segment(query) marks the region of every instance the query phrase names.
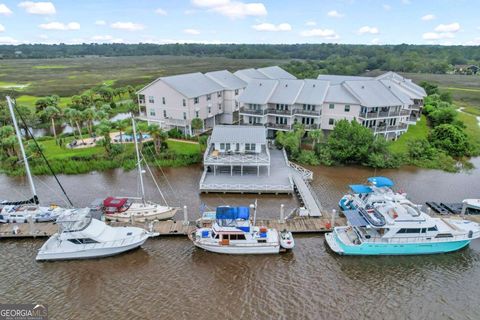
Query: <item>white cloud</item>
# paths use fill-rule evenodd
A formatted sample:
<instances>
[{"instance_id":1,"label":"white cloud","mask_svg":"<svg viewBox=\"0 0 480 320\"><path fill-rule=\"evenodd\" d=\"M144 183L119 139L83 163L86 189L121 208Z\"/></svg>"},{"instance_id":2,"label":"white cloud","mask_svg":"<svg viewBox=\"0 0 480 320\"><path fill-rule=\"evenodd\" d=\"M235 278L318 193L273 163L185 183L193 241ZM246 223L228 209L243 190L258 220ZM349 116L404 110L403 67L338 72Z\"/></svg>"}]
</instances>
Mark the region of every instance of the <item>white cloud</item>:
<instances>
[{"instance_id":1,"label":"white cloud","mask_svg":"<svg viewBox=\"0 0 480 320\"><path fill-rule=\"evenodd\" d=\"M22 1L18 6L25 9L27 13L31 14L44 15L49 15L57 13L55 7L52 2L42 2Z\"/></svg>"},{"instance_id":2,"label":"white cloud","mask_svg":"<svg viewBox=\"0 0 480 320\"><path fill-rule=\"evenodd\" d=\"M465 45L476 46L480 45L480 37L478 37L474 39L466 42L464 43Z\"/></svg>"},{"instance_id":3,"label":"white cloud","mask_svg":"<svg viewBox=\"0 0 480 320\"><path fill-rule=\"evenodd\" d=\"M436 40L450 38L454 38L454 34L449 32L440 33L434 32L427 32L422 35L422 38L426 40Z\"/></svg>"},{"instance_id":4,"label":"white cloud","mask_svg":"<svg viewBox=\"0 0 480 320\"><path fill-rule=\"evenodd\" d=\"M389 11L393 8L391 6L387 4L383 4L382 6L385 11Z\"/></svg>"},{"instance_id":5,"label":"white cloud","mask_svg":"<svg viewBox=\"0 0 480 320\"><path fill-rule=\"evenodd\" d=\"M0 4L0 15L11 15L13 12L4 4Z\"/></svg>"},{"instance_id":6,"label":"white cloud","mask_svg":"<svg viewBox=\"0 0 480 320\"><path fill-rule=\"evenodd\" d=\"M48 23L41 24L40 23L39 28L46 30L64 30L62 31L71 30L79 30L80 28L80 24L76 22L71 22L67 24L59 22L50 22Z\"/></svg>"},{"instance_id":7,"label":"white cloud","mask_svg":"<svg viewBox=\"0 0 480 320\"><path fill-rule=\"evenodd\" d=\"M0 37L0 44L7 45L13 45L18 44L21 42L13 38L9 37Z\"/></svg>"},{"instance_id":8,"label":"white cloud","mask_svg":"<svg viewBox=\"0 0 480 320\"><path fill-rule=\"evenodd\" d=\"M309 30L305 30L300 33L300 36L305 37L318 37L328 39L338 39L339 37L337 33L334 30L330 29L313 29Z\"/></svg>"},{"instance_id":9,"label":"white cloud","mask_svg":"<svg viewBox=\"0 0 480 320\"><path fill-rule=\"evenodd\" d=\"M198 7L206 8L210 12L215 12L233 19L238 18L242 18L248 16L263 16L267 15L267 11L265 5L262 3L246 3L238 1L222 0L192 0L192 4Z\"/></svg>"},{"instance_id":10,"label":"white cloud","mask_svg":"<svg viewBox=\"0 0 480 320\"><path fill-rule=\"evenodd\" d=\"M102 43L122 43L123 41L123 39L119 38L115 38L110 35L96 35L91 38L92 41Z\"/></svg>"},{"instance_id":11,"label":"white cloud","mask_svg":"<svg viewBox=\"0 0 480 320\"><path fill-rule=\"evenodd\" d=\"M286 31L291 31L292 29L291 25L287 23L282 23L277 25L269 23L259 23L261 24L253 25L252 28L258 31L267 31L271 32Z\"/></svg>"},{"instance_id":12,"label":"white cloud","mask_svg":"<svg viewBox=\"0 0 480 320\"><path fill-rule=\"evenodd\" d=\"M438 32L458 32L460 29L460 24L457 22L453 22L455 23L447 24L441 24L437 26L434 30Z\"/></svg>"},{"instance_id":13,"label":"white cloud","mask_svg":"<svg viewBox=\"0 0 480 320\"><path fill-rule=\"evenodd\" d=\"M4 32L5 30L4 26L0 24L0 32Z\"/></svg>"},{"instance_id":14,"label":"white cloud","mask_svg":"<svg viewBox=\"0 0 480 320\"><path fill-rule=\"evenodd\" d=\"M310 20L311 21L306 21L305 25L308 26L315 26L318 24L314 21Z\"/></svg>"},{"instance_id":15,"label":"white cloud","mask_svg":"<svg viewBox=\"0 0 480 320\"><path fill-rule=\"evenodd\" d=\"M435 15L432 14L428 14L423 16L422 15L421 20L426 21L430 21L435 19L436 18Z\"/></svg>"},{"instance_id":16,"label":"white cloud","mask_svg":"<svg viewBox=\"0 0 480 320\"><path fill-rule=\"evenodd\" d=\"M364 26L360 28L359 28L357 32L360 34L367 34L365 33L374 34L379 34L379 29L376 27Z\"/></svg>"},{"instance_id":17,"label":"white cloud","mask_svg":"<svg viewBox=\"0 0 480 320\"><path fill-rule=\"evenodd\" d=\"M141 24L134 23L130 22L115 22L110 25L112 28L117 29L130 31L134 31L143 30L144 28L145 27Z\"/></svg>"},{"instance_id":18,"label":"white cloud","mask_svg":"<svg viewBox=\"0 0 480 320\"><path fill-rule=\"evenodd\" d=\"M374 45L376 45L380 44L380 40L379 38L376 38L372 39L370 43Z\"/></svg>"},{"instance_id":19,"label":"white cloud","mask_svg":"<svg viewBox=\"0 0 480 320\"><path fill-rule=\"evenodd\" d=\"M345 16L346 15L342 14L335 10L332 10L327 13L327 15L330 17L341 18Z\"/></svg>"},{"instance_id":20,"label":"white cloud","mask_svg":"<svg viewBox=\"0 0 480 320\"><path fill-rule=\"evenodd\" d=\"M101 26L102 25L106 25L106 21L104 20L96 20L95 23L95 25L100 25Z\"/></svg>"},{"instance_id":21,"label":"white cloud","mask_svg":"<svg viewBox=\"0 0 480 320\"><path fill-rule=\"evenodd\" d=\"M184 29L183 32L187 34L194 35L199 35L201 32L200 31L196 29L191 29L192 28L188 29Z\"/></svg>"},{"instance_id":22,"label":"white cloud","mask_svg":"<svg viewBox=\"0 0 480 320\"><path fill-rule=\"evenodd\" d=\"M165 9L159 8L155 10L155 13L159 15L165 16L167 15L167 11L163 10Z\"/></svg>"}]
</instances>

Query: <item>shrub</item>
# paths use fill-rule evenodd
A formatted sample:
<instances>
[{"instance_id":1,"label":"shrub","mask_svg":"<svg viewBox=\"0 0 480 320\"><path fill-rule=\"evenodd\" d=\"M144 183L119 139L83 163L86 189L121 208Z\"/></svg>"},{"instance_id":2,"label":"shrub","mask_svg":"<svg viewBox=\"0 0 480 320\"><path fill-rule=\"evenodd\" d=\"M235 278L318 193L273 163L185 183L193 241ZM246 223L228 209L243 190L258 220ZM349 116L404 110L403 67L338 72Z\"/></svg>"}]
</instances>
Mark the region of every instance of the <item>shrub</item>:
<instances>
[{"instance_id":1,"label":"shrub","mask_svg":"<svg viewBox=\"0 0 480 320\"><path fill-rule=\"evenodd\" d=\"M301 150L297 157L296 156L296 160L302 164L313 165L319 165L320 163L319 159L317 157L313 151L309 150Z\"/></svg>"},{"instance_id":2,"label":"shrub","mask_svg":"<svg viewBox=\"0 0 480 320\"><path fill-rule=\"evenodd\" d=\"M183 137L184 135L182 131L177 128L173 128L167 132L169 138L179 139Z\"/></svg>"},{"instance_id":3,"label":"shrub","mask_svg":"<svg viewBox=\"0 0 480 320\"><path fill-rule=\"evenodd\" d=\"M449 124L443 124L434 128L431 133L429 139L433 146L437 148L442 149L450 155L456 157L468 156L470 153L472 147L471 146L467 136L462 128Z\"/></svg>"}]
</instances>

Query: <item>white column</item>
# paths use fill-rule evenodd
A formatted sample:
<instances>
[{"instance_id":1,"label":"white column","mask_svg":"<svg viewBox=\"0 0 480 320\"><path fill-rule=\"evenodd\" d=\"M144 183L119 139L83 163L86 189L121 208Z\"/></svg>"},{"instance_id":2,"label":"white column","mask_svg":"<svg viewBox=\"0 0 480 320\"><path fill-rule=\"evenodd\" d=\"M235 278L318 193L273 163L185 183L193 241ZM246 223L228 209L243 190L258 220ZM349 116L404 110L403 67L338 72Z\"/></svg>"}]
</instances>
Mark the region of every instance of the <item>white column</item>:
<instances>
[{"instance_id":1,"label":"white column","mask_svg":"<svg viewBox=\"0 0 480 320\"><path fill-rule=\"evenodd\" d=\"M184 218L183 225L188 225L189 223L188 218L188 214L187 207L185 204L183 208Z\"/></svg>"},{"instance_id":2,"label":"white column","mask_svg":"<svg viewBox=\"0 0 480 320\"><path fill-rule=\"evenodd\" d=\"M281 204L280 209L280 221L278 222L282 223L285 223L284 210L284 204Z\"/></svg>"},{"instance_id":3,"label":"white column","mask_svg":"<svg viewBox=\"0 0 480 320\"><path fill-rule=\"evenodd\" d=\"M332 209L331 225L332 229L333 229L335 224L336 210L334 209Z\"/></svg>"}]
</instances>

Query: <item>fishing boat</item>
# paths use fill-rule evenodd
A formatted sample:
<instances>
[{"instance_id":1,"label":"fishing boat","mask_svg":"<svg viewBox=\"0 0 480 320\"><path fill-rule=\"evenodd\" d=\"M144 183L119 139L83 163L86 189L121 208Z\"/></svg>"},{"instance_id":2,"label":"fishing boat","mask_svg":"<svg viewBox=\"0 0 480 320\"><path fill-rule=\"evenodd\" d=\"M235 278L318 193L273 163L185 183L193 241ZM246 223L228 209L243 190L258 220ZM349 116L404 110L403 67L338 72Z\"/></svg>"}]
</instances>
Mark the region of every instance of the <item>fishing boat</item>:
<instances>
[{"instance_id":1,"label":"fishing boat","mask_svg":"<svg viewBox=\"0 0 480 320\"><path fill-rule=\"evenodd\" d=\"M194 245L207 251L226 254L277 254L294 248L294 240L291 232L284 230L280 232L275 229L255 225L256 207L252 205L251 208L255 211L253 222L250 221L250 209L247 207L233 207L225 206L216 208L215 219L209 227L200 227L190 235L190 239L193 241Z\"/></svg>"},{"instance_id":2,"label":"fishing boat","mask_svg":"<svg viewBox=\"0 0 480 320\"><path fill-rule=\"evenodd\" d=\"M36 258L37 261L51 260L62 260L79 259L98 258L116 255L138 248L150 237L157 235L141 228L135 227L113 227L109 226L104 222L93 218L88 208L82 209L70 209L63 213L57 220L58 232L49 238L40 249Z\"/></svg>"},{"instance_id":3,"label":"fishing boat","mask_svg":"<svg viewBox=\"0 0 480 320\"><path fill-rule=\"evenodd\" d=\"M445 253L455 251L468 246L471 241L480 237L480 225L474 222L458 219L434 218L421 211L420 207L405 198L398 200L386 200L382 203L373 204L374 211L362 207L350 210L343 210L349 225L334 228L333 232L325 234L327 245L336 253L344 255L401 255Z\"/></svg>"},{"instance_id":4,"label":"fishing boat","mask_svg":"<svg viewBox=\"0 0 480 320\"><path fill-rule=\"evenodd\" d=\"M360 207L364 207L378 203L383 203L388 200L397 200L406 199L407 195L404 191L396 192L391 188L394 186L394 182L390 179L386 177L371 177L367 179L369 185L359 184L354 184L349 186L350 190L350 193L342 197L339 202L339 207L343 210L351 210Z\"/></svg>"},{"instance_id":5,"label":"fishing boat","mask_svg":"<svg viewBox=\"0 0 480 320\"><path fill-rule=\"evenodd\" d=\"M157 220L165 220L172 219L178 210L176 207L170 207L157 184L152 173L151 175L162 198L166 205L163 206L150 201L146 201L144 184L143 179L142 158L140 156L138 145L135 121L132 116L133 138L136 150L137 166L140 181L141 191L141 198L127 197L108 197L103 202L103 211L107 220L122 222L143 222Z\"/></svg>"}]
</instances>

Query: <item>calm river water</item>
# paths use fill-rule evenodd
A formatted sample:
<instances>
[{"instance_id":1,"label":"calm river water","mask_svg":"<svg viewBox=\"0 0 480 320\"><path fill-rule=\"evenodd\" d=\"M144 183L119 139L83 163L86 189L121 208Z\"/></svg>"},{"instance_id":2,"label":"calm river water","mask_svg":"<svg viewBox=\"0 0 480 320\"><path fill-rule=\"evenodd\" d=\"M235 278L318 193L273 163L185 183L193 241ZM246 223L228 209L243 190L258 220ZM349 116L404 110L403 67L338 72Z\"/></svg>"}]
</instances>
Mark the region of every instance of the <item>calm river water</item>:
<instances>
[{"instance_id":1,"label":"calm river water","mask_svg":"<svg viewBox=\"0 0 480 320\"><path fill-rule=\"evenodd\" d=\"M119 256L100 260L42 263L35 263L36 252L44 240L0 241L0 302L25 302L48 303L52 319L229 319L480 319L480 242L476 241L464 250L450 254L431 256L393 257L339 257L326 250L323 236L297 236L295 250L291 253L273 256L227 256L208 253L197 249L185 238L166 238L149 240L141 249ZM343 167L335 168L313 167L315 179L312 184L325 208L332 209L351 183L360 183L373 174L386 175L396 180L398 188L405 189L415 202L436 201L460 201L465 198L480 196L480 169L466 173L451 174L438 171L407 168L377 171L361 168ZM190 219L198 217L198 209L202 201L212 208L220 204L247 205L258 198L259 216L272 217L277 216L281 202L290 210L298 204L292 196L278 196L198 195L198 184L201 174L201 167L193 166L187 168L167 169L156 174L168 201L174 205L188 205ZM111 172L59 177L77 207L88 205L92 199L109 195L136 195L138 188L136 172L110 171ZM25 179L0 176L0 198L19 199L29 192ZM61 204L58 189L50 176L36 179L40 197L45 203L53 201ZM159 200L152 182L147 178L147 192L150 199ZM480 160L475 158L474 164L480 168Z\"/></svg>"}]
</instances>

